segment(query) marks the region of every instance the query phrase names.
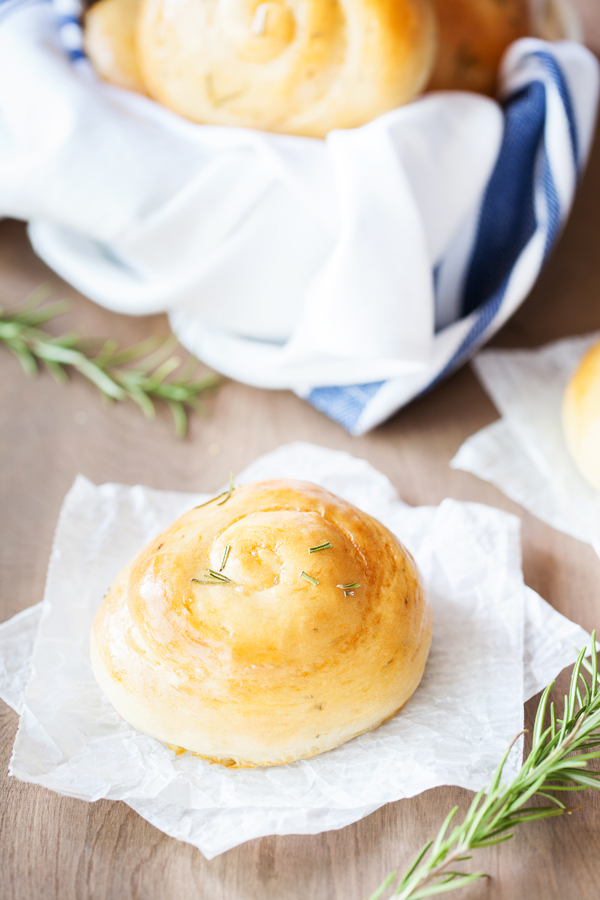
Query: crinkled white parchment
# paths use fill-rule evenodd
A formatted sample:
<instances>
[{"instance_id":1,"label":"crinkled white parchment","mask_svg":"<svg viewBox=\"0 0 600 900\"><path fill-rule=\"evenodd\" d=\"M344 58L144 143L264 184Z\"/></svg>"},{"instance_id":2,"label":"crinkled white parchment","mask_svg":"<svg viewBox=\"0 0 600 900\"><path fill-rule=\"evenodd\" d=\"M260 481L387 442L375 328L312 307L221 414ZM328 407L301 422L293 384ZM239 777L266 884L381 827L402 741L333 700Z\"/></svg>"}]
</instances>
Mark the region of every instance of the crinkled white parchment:
<instances>
[{"instance_id":1,"label":"crinkled white parchment","mask_svg":"<svg viewBox=\"0 0 600 900\"><path fill-rule=\"evenodd\" d=\"M557 613L523 583L518 518L482 505L445 500L439 507L410 508L401 501L389 481L365 462L346 454L295 442L261 458L238 477L238 483L278 476L314 480L377 517L398 535L416 557L434 609L434 638L423 681L403 712L376 730L322 755L283 766L258 769L225 769L187 753L177 756L163 744L136 731L120 718L97 687L89 664L88 639L92 620L108 585L133 555L179 515L205 497L111 484L96 487L80 475L65 500L58 523L43 603L0 626L0 695L22 714L9 772L16 777L83 800L122 799L165 833L194 844L209 858L252 838L269 834L316 833L353 823L386 803L447 783L477 789L486 783L508 743L523 726L523 702L576 657L574 647L586 645L589 635ZM516 751L508 761L507 775L517 769L520 755Z\"/></svg>"},{"instance_id":2,"label":"crinkled white parchment","mask_svg":"<svg viewBox=\"0 0 600 900\"><path fill-rule=\"evenodd\" d=\"M584 354L599 339L600 333L563 339L534 350L488 350L479 354L472 363L475 371L502 416L499 420L467 439L451 462L452 467L470 472L491 483L547 524L591 545L600 557L600 493L592 488L580 474L570 456L563 435L561 421L562 396L568 380Z\"/></svg>"}]
</instances>

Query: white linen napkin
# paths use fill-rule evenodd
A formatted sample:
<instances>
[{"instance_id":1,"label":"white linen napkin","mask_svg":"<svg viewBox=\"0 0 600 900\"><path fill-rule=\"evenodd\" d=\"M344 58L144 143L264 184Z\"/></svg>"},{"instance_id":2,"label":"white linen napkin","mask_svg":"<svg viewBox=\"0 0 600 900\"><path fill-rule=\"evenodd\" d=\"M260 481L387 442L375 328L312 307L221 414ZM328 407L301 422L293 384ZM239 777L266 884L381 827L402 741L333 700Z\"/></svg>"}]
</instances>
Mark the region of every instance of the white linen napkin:
<instances>
[{"instance_id":1,"label":"white linen napkin","mask_svg":"<svg viewBox=\"0 0 600 900\"><path fill-rule=\"evenodd\" d=\"M588 634L553 610L522 582L519 519L489 507L447 500L438 507L411 508L402 502L387 479L368 464L343 453L300 443L286 446L256 461L239 478L240 482L272 477L304 478L318 482L379 518L405 542L416 558L434 608L434 638L423 681L405 709L386 724L330 752L288 765L261 769L227 769L186 753L179 755L124 723L99 690L90 668L88 646L90 625L108 584L143 544L203 497L108 484L96 487L80 475L65 500L57 528L43 603L0 626L0 695L22 715L9 770L13 776L83 800L123 799L156 827L199 848L209 858L252 838L269 834L314 834L355 822L384 804L448 782L476 790L485 785L511 739L523 728L523 703L576 657L575 648L588 644ZM520 762L516 751L507 761L507 776L515 772Z\"/></svg>"},{"instance_id":2,"label":"white linen napkin","mask_svg":"<svg viewBox=\"0 0 600 900\"><path fill-rule=\"evenodd\" d=\"M600 338L599 333L563 339L533 350L490 350L480 353L473 362L474 370L502 416L499 420L467 439L449 465L467 471L491 483L534 515L553 527L591 545L600 557L600 493L592 488L581 475L570 456L563 434L561 420L562 396L567 383L583 355Z\"/></svg>"},{"instance_id":3,"label":"white linen napkin","mask_svg":"<svg viewBox=\"0 0 600 900\"><path fill-rule=\"evenodd\" d=\"M506 107L480 95L454 92L430 94L359 129L332 131L325 141L189 123L148 99L98 81L78 47L68 56L60 42L55 8L33 0L0 0L0 213L28 220L33 247L50 266L92 299L115 310L138 315L166 310L181 341L208 364L236 379L264 387L293 389L355 433L367 430L461 362L483 342L524 298L569 210L578 175L587 157L598 95L598 66L594 57L577 43L517 42L506 57L503 78ZM80 41L74 0L56 0L63 40L73 48ZM478 260L497 256L498 283L480 277ZM497 199L509 207L497 232Z\"/></svg>"}]
</instances>

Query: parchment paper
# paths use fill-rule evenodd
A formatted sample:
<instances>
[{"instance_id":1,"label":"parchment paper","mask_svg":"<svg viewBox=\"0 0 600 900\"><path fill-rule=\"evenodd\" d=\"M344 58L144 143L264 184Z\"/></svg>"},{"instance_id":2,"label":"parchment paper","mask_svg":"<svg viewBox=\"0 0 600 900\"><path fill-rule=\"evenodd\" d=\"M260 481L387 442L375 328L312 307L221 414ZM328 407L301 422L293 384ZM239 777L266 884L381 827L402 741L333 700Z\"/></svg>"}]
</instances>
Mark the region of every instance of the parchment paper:
<instances>
[{"instance_id":1,"label":"parchment paper","mask_svg":"<svg viewBox=\"0 0 600 900\"><path fill-rule=\"evenodd\" d=\"M567 382L583 355L600 335L594 334L563 339L534 350L490 350L480 353L472 363L476 373L502 416L501 420L481 430L466 441L451 462L452 467L468 471L493 484L509 497L551 526L590 544L600 556L600 493L592 488L580 474L570 456L562 433L561 418L562 396Z\"/></svg>"},{"instance_id":2,"label":"parchment paper","mask_svg":"<svg viewBox=\"0 0 600 900\"><path fill-rule=\"evenodd\" d=\"M122 799L165 833L194 844L209 858L252 838L269 834L316 833L352 823L390 801L414 795L435 785L454 784L475 790L485 785L509 741L523 726L523 702L575 658L575 650L590 640L584 631L558 614L522 583L519 519L483 505L446 500L438 507L411 508L401 502L389 481L365 462L347 455L306 444L291 444L259 459L237 478L238 483L278 476L312 479L373 514L399 535L416 557L434 608L434 639L423 682L403 712L378 729L326 754L280 767L234 770L211 764L188 753L177 756L163 744L134 730L118 716L97 687L89 665L88 638L92 619L108 585L123 565L177 516L205 499L204 495L171 493L111 484L96 487L80 475L65 500L57 528L43 603L0 626L0 695L22 713L10 767L13 776L83 800ZM507 765L507 776L519 767L519 751L514 751Z\"/></svg>"}]
</instances>

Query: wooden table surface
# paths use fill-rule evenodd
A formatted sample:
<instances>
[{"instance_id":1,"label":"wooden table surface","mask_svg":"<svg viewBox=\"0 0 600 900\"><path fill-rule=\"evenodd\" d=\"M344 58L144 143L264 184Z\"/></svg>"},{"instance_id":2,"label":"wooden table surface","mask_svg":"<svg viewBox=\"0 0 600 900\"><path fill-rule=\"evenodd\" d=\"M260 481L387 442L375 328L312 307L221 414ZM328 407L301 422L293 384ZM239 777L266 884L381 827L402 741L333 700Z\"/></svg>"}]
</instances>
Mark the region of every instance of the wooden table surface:
<instances>
[{"instance_id":1,"label":"wooden table surface","mask_svg":"<svg viewBox=\"0 0 600 900\"><path fill-rule=\"evenodd\" d=\"M102 406L94 388L78 376L61 388L46 374L27 380L14 357L0 350L0 622L40 600L59 506L78 471L97 483L115 481L176 490L211 491L259 455L293 439L309 441L364 457L387 475L410 504L436 504L446 497L484 502L515 513L522 518L525 580L558 610L587 629L600 628L600 561L589 547L547 527L477 478L449 468L448 462L466 437L498 417L468 366L428 396L418 400L372 434L355 439L290 393L263 391L227 382L209 402L210 418L193 418L188 440L175 440L168 412L148 423L132 405ZM121 802L100 801L89 805L6 777L18 717L0 701L0 899L9 900L92 898L96 900L209 900L362 900L391 869L403 868L455 802L464 808L471 795L456 788L435 789L416 798L391 804L351 827L318 836L269 837L247 843L208 863L196 849L163 835ZM475 865L493 876L453 896L469 898L600 898L600 796L586 796L584 806L571 816L526 826L507 844L478 853ZM561 336L600 328L600 143L597 139L584 181L561 243L526 303L494 340L497 346L533 346ZM89 335L109 335L129 343L166 329L162 316L131 320L100 309L65 285L32 253L22 224L0 221L0 304L17 304L35 286L48 279L74 301L63 323ZM600 50L600 16L596 0L580 0L591 44ZM535 703L526 706L529 721Z\"/></svg>"}]
</instances>

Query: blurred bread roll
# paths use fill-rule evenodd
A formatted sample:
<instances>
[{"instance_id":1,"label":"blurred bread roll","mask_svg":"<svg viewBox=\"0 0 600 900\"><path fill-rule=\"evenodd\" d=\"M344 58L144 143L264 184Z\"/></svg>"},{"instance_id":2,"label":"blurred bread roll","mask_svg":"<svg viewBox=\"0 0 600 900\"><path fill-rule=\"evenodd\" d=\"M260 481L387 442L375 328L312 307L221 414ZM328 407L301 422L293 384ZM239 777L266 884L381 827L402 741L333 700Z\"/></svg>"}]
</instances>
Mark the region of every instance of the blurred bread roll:
<instances>
[{"instance_id":1,"label":"blurred bread roll","mask_svg":"<svg viewBox=\"0 0 600 900\"><path fill-rule=\"evenodd\" d=\"M147 546L116 580L97 613L91 636L92 667L102 690L124 719L142 732L227 766L264 766L280 764L326 751L384 722L405 705L421 681L431 641L431 612L411 556L383 525L344 501L311 483L276 480L239 487L228 497L189 511Z\"/></svg>"},{"instance_id":2,"label":"blurred bread roll","mask_svg":"<svg viewBox=\"0 0 600 900\"><path fill-rule=\"evenodd\" d=\"M564 434L569 451L581 474L593 488L600 491L600 341L586 353L567 385L563 398L562 417Z\"/></svg>"},{"instance_id":3,"label":"blurred bread roll","mask_svg":"<svg viewBox=\"0 0 600 900\"><path fill-rule=\"evenodd\" d=\"M139 68L135 51L135 31L139 9L139 0L100 0L88 8L84 18L84 49L99 76L116 85L145 94L145 88Z\"/></svg>"},{"instance_id":4,"label":"blurred bread roll","mask_svg":"<svg viewBox=\"0 0 600 900\"><path fill-rule=\"evenodd\" d=\"M139 61L150 96L195 122L248 126L265 130L323 137L332 129L358 126L408 101L426 84L432 65L435 46L434 24L430 0L221 0L142 0L137 45Z\"/></svg>"},{"instance_id":5,"label":"blurred bread roll","mask_svg":"<svg viewBox=\"0 0 600 900\"><path fill-rule=\"evenodd\" d=\"M109 81L149 93L153 98L194 122L248 127L277 132L323 137L332 129L359 126L412 99L426 84L432 69L436 45L436 29L431 0L101 0L89 9L85 19L86 51L99 74Z\"/></svg>"},{"instance_id":6,"label":"blurred bread roll","mask_svg":"<svg viewBox=\"0 0 600 900\"><path fill-rule=\"evenodd\" d=\"M468 90L491 95L495 93L499 66L502 56L509 45L516 40L532 33L530 14L531 0L433 0L438 20L439 46L432 77L428 87L432 90Z\"/></svg>"}]
</instances>

